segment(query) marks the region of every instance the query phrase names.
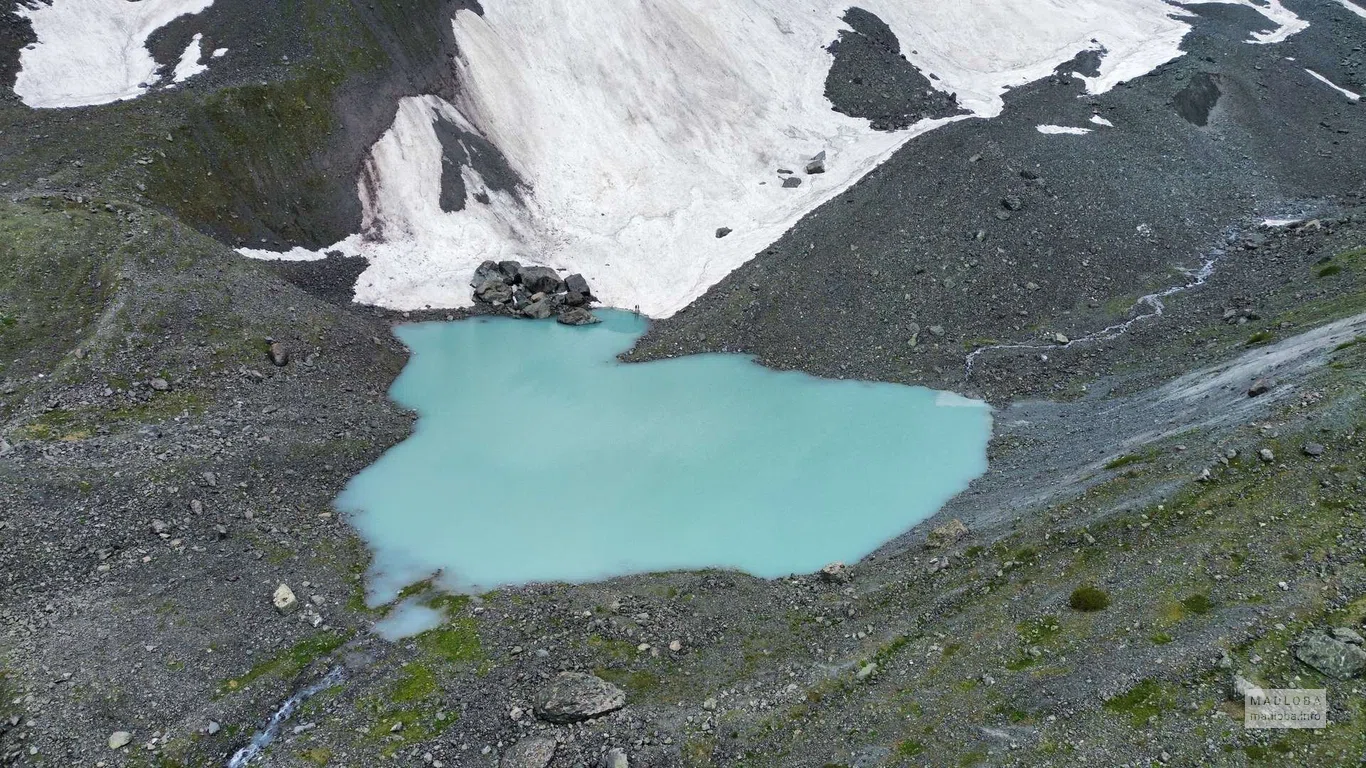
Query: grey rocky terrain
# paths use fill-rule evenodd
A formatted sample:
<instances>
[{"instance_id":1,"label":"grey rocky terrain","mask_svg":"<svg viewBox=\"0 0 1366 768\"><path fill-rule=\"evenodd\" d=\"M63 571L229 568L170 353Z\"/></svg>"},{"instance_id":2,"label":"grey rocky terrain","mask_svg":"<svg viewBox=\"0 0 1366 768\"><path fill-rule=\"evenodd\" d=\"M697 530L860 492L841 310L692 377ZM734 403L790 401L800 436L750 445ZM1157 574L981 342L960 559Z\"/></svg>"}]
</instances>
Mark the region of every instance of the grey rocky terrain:
<instances>
[{"instance_id":1,"label":"grey rocky terrain","mask_svg":"<svg viewBox=\"0 0 1366 768\"><path fill-rule=\"evenodd\" d=\"M1012 91L1000 119L962 121L922 136L675 317L656 323L628 360L724 351L819 375L921 384L981 396L997 406L988 472L940 513L861 561L770 581L722 571L647 574L587 585L545 584L456 597L421 583L405 595L447 610L442 627L393 644L369 631L386 610L364 602L365 547L331 504L348 479L409 434L414 421L384 396L408 355L390 331L397 322L542 307L549 313L581 310L592 289L499 264L487 268L476 309L403 315L351 303L357 260L262 264L235 255L240 244L321 246L355 229L358 168L403 94L458 92L439 18L472 3L218 0L197 26L249 56L176 89L105 107L33 111L6 93L0 120L0 766L226 766L292 701L251 766L739 766L1350 765L1366 760L1366 342L1366 109L1303 76L1306 65L1359 92L1366 88L1366 21L1337 2L1286 0L1312 26L1276 47L1242 44L1257 15L1210 3L1185 6L1202 18L1183 58L1100 97L1084 97L1068 71ZM951 114L870 13L850 11L851 27L834 48L826 93L836 108L895 130L907 117ZM1250 686L1328 688L1332 726L1322 732L1244 730L1242 693ZM0 84L10 83L28 29L0 4ZM1115 124L1083 137L1041 135L1035 125L1099 113ZM191 32L173 23L151 41L158 61L170 65ZM464 193L448 178L450 206Z\"/></svg>"}]
</instances>

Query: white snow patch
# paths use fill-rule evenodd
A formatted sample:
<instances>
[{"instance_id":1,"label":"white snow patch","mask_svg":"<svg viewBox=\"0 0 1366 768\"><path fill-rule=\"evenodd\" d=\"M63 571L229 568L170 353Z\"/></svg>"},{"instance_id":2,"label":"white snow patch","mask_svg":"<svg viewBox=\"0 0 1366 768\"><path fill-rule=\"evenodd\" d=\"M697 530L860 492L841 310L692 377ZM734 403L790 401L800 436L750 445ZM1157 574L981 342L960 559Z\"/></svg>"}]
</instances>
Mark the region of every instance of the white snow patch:
<instances>
[{"instance_id":1,"label":"white snow patch","mask_svg":"<svg viewBox=\"0 0 1366 768\"><path fill-rule=\"evenodd\" d=\"M1279 228L1293 225L1301 222L1304 218L1265 218L1260 222L1260 226L1268 228Z\"/></svg>"},{"instance_id":2,"label":"white snow patch","mask_svg":"<svg viewBox=\"0 0 1366 768\"><path fill-rule=\"evenodd\" d=\"M175 69L173 78L175 83L180 83L195 75L207 70L207 66L201 63L202 56L201 43L203 35L197 32L183 52Z\"/></svg>"},{"instance_id":3,"label":"white snow patch","mask_svg":"<svg viewBox=\"0 0 1366 768\"><path fill-rule=\"evenodd\" d=\"M224 56L228 53L229 49L227 48L217 48L212 53L212 58L220 58Z\"/></svg>"},{"instance_id":4,"label":"white snow patch","mask_svg":"<svg viewBox=\"0 0 1366 768\"><path fill-rule=\"evenodd\" d=\"M1357 4L1351 0L1338 0L1342 5L1357 15L1366 18L1366 7Z\"/></svg>"},{"instance_id":5,"label":"white snow patch","mask_svg":"<svg viewBox=\"0 0 1366 768\"><path fill-rule=\"evenodd\" d=\"M1114 127L1113 123L1107 119L1097 114L1093 114L1090 119L1090 122L1094 124L1106 127Z\"/></svg>"},{"instance_id":6,"label":"white snow patch","mask_svg":"<svg viewBox=\"0 0 1366 768\"><path fill-rule=\"evenodd\" d=\"M1081 127L1062 126L1046 124L1036 126L1039 133L1050 135L1083 135L1091 133L1092 129Z\"/></svg>"},{"instance_id":7,"label":"white snow patch","mask_svg":"<svg viewBox=\"0 0 1366 768\"><path fill-rule=\"evenodd\" d=\"M13 90L27 106L38 108L73 107L108 103L141 96L156 79L157 65L145 45L151 34L179 16L201 12L210 6L213 0L56 0L50 3L39 0L32 5L18 4L17 13L30 21L38 41L20 52L20 67Z\"/></svg>"},{"instance_id":8,"label":"white snow patch","mask_svg":"<svg viewBox=\"0 0 1366 768\"><path fill-rule=\"evenodd\" d=\"M1211 2L1242 5L1253 8L1277 25L1276 29L1265 32L1255 32L1247 42L1257 44L1269 44L1280 43L1309 27L1310 23L1283 6L1280 0L1268 0L1264 3L1252 2L1245 0L1210 0Z\"/></svg>"},{"instance_id":9,"label":"white snow patch","mask_svg":"<svg viewBox=\"0 0 1366 768\"><path fill-rule=\"evenodd\" d=\"M1342 94L1352 101L1360 101L1361 95L1337 85L1326 77L1315 71L1306 68L1308 74Z\"/></svg>"},{"instance_id":10,"label":"white snow patch","mask_svg":"<svg viewBox=\"0 0 1366 768\"><path fill-rule=\"evenodd\" d=\"M873 132L865 121L833 112L823 93L831 58L824 47L838 36L848 0L815 0L801 7L782 0L518 0L485 0L483 16L462 10L452 20L461 57L454 64L464 89L455 104L430 96L404 98L390 130L375 144L358 187L363 213L362 233L307 257L335 250L370 261L356 286L356 301L401 309L467 306L473 269L484 259L515 259L584 274L604 303L658 317L672 315L779 237L809 212L843 191L916 136L958 118L928 120L897 133ZM908 58L976 117L996 117L1007 88L1043 78L1082 49L1106 49L1098 76L1083 78L1089 92L1101 92L1181 55L1179 44L1190 27L1161 0L866 0L858 4L890 25ZM494 189L469 167L461 170L469 199L461 212L445 213L439 207L443 151L433 124L441 119L494 144L529 187L518 196ZM803 175L808 157L827 152L826 174ZM795 170L803 185L784 189L778 168ZM1090 129L1040 126L1042 132L1085 133ZM714 236L721 226L734 231L722 239Z\"/></svg>"}]
</instances>

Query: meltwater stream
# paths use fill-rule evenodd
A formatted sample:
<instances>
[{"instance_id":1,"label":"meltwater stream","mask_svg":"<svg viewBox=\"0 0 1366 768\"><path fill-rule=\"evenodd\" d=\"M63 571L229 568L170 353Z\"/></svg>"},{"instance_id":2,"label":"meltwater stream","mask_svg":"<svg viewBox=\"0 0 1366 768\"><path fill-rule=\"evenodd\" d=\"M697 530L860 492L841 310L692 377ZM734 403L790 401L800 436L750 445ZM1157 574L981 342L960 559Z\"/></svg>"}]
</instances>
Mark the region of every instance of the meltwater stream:
<instances>
[{"instance_id":1,"label":"meltwater stream","mask_svg":"<svg viewBox=\"0 0 1366 768\"><path fill-rule=\"evenodd\" d=\"M644 318L609 310L600 325L578 328L525 320L483 319L402 326L396 331L414 355L390 395L419 414L414 434L352 480L337 502L373 550L370 602L387 604L405 586L435 575L446 589L464 591L545 581L591 582L633 572L731 567L765 578L815 570L832 561L858 559L930 515L984 471L992 415L984 404L948 393L892 384L832 380L763 368L744 356L715 354L629 365L616 360L647 328Z\"/></svg>"}]
</instances>

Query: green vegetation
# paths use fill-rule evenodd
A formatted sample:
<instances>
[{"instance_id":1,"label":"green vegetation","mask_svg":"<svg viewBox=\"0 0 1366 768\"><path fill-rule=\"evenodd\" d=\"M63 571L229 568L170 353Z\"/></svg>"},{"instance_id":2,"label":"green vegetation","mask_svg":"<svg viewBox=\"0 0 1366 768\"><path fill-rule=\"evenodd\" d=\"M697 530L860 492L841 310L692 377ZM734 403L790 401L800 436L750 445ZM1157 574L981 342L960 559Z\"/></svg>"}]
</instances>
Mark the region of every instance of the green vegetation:
<instances>
[{"instance_id":1,"label":"green vegetation","mask_svg":"<svg viewBox=\"0 0 1366 768\"><path fill-rule=\"evenodd\" d=\"M404 668L404 675L394 684L390 697L395 702L408 702L426 699L437 691L436 677L429 667L416 663L411 663Z\"/></svg>"},{"instance_id":2,"label":"green vegetation","mask_svg":"<svg viewBox=\"0 0 1366 768\"><path fill-rule=\"evenodd\" d=\"M1172 699L1162 684L1152 679L1148 679L1139 683L1129 690L1105 702L1103 706L1105 710L1127 717L1133 727L1143 727L1152 719L1171 707Z\"/></svg>"},{"instance_id":3,"label":"green vegetation","mask_svg":"<svg viewBox=\"0 0 1366 768\"><path fill-rule=\"evenodd\" d=\"M1340 264L1328 264L1317 271L1316 276L1319 278L1324 278L1340 274L1344 270Z\"/></svg>"},{"instance_id":4,"label":"green vegetation","mask_svg":"<svg viewBox=\"0 0 1366 768\"><path fill-rule=\"evenodd\" d=\"M1255 346L1265 344L1274 339L1274 334L1268 330L1261 330L1252 334L1245 343L1248 346Z\"/></svg>"},{"instance_id":5,"label":"green vegetation","mask_svg":"<svg viewBox=\"0 0 1366 768\"><path fill-rule=\"evenodd\" d=\"M1184 609L1190 613L1200 615L1208 613L1213 609L1214 605L1207 595L1200 593L1196 593L1182 600L1181 604Z\"/></svg>"},{"instance_id":6,"label":"green vegetation","mask_svg":"<svg viewBox=\"0 0 1366 768\"><path fill-rule=\"evenodd\" d=\"M303 641L254 666L245 674L240 677L228 680L219 692L234 692L244 689L261 678L289 679L296 676L317 660L330 654L345 643L347 636L337 632L324 632Z\"/></svg>"},{"instance_id":7,"label":"green vegetation","mask_svg":"<svg viewBox=\"0 0 1366 768\"><path fill-rule=\"evenodd\" d=\"M919 741L912 739L907 739L899 742L896 747L896 755L905 758L912 758L921 755L924 751L924 745Z\"/></svg>"},{"instance_id":8,"label":"green vegetation","mask_svg":"<svg viewBox=\"0 0 1366 768\"><path fill-rule=\"evenodd\" d=\"M1084 586L1078 588L1071 593L1069 600L1070 607L1077 611L1088 612L1100 611L1110 606L1110 597L1105 591L1094 586Z\"/></svg>"},{"instance_id":9,"label":"green vegetation","mask_svg":"<svg viewBox=\"0 0 1366 768\"><path fill-rule=\"evenodd\" d=\"M485 657L476 622L473 618L454 618L442 627L425 632L417 638L418 645L425 652L442 660L453 663L465 663L482 661Z\"/></svg>"}]
</instances>

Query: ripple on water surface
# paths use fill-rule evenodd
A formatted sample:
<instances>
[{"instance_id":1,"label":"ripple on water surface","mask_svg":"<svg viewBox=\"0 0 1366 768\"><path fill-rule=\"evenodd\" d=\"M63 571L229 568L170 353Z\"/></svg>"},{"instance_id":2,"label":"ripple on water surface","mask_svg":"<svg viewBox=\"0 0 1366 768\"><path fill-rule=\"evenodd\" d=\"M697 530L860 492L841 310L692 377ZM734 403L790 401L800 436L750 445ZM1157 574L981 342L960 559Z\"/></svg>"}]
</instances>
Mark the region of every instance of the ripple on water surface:
<instances>
[{"instance_id":1,"label":"ripple on water surface","mask_svg":"<svg viewBox=\"0 0 1366 768\"><path fill-rule=\"evenodd\" d=\"M991 411L983 404L918 387L820 379L803 373L769 371L743 356L713 354L627 366L615 360L645 331L647 321L625 312L603 312L601 325L575 329L549 322L490 319L402 326L396 331L414 355L390 392L396 401L420 414L414 434L352 480L337 501L375 553L370 576L371 603L389 602L406 586L439 572L443 587L464 591L543 581L592 581L635 572L711 567L739 569L764 578L815 570L833 560L854 561L931 514L985 470Z\"/></svg>"}]
</instances>

